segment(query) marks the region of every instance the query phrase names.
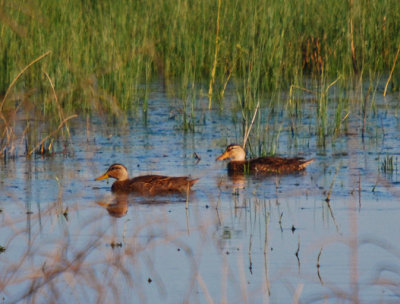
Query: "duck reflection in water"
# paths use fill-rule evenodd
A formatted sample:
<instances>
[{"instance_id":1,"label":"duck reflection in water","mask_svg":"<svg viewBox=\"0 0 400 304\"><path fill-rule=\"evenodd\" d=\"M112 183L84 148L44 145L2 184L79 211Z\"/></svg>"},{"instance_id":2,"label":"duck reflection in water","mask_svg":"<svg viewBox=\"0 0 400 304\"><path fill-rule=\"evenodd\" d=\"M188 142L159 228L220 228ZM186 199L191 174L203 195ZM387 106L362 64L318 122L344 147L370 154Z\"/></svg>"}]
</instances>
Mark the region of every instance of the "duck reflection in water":
<instances>
[{"instance_id":1,"label":"duck reflection in water","mask_svg":"<svg viewBox=\"0 0 400 304\"><path fill-rule=\"evenodd\" d=\"M230 181L231 179L232 185L234 190L239 189L244 189L246 186L246 179L244 174L243 173L241 174L228 174Z\"/></svg>"},{"instance_id":2,"label":"duck reflection in water","mask_svg":"<svg viewBox=\"0 0 400 304\"><path fill-rule=\"evenodd\" d=\"M128 195L124 194L118 194L113 196L113 198L110 203L100 201L96 203L103 207L105 207L110 216L117 218L121 218L125 216L127 214L128 208Z\"/></svg>"},{"instance_id":3,"label":"duck reflection in water","mask_svg":"<svg viewBox=\"0 0 400 304\"><path fill-rule=\"evenodd\" d=\"M117 218L122 218L127 214L128 210L129 204L152 205L161 205L177 203L185 203L187 198L182 198L182 196L176 195L169 195L168 198L162 197L157 197L135 196L123 193L114 193L111 199L107 198L100 201L96 201L97 205L105 207L110 216Z\"/></svg>"}]
</instances>

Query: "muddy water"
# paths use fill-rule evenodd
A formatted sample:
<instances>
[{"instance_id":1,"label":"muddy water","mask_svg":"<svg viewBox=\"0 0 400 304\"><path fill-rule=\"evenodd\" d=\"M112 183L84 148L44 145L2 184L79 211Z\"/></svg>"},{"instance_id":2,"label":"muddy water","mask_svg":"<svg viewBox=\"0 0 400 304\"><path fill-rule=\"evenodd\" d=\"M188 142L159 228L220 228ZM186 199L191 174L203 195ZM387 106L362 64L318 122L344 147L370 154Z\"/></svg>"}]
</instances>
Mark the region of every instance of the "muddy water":
<instances>
[{"instance_id":1,"label":"muddy water","mask_svg":"<svg viewBox=\"0 0 400 304\"><path fill-rule=\"evenodd\" d=\"M364 139L362 135L363 113L354 106L337 136L327 136L325 146L319 144L315 102L305 100L293 134L289 115L284 110L273 113L267 108L261 109L260 130L266 134L266 141L274 141L278 155L300 155L316 159L304 173L282 176L229 178L226 173L226 163L216 163L215 159L229 143L241 141L241 124L231 117L241 117L229 106L230 98L224 111L217 109L207 111L207 100L198 100L194 107L195 133L181 131L181 101L170 102L163 93L155 91L150 95L147 120L140 111L125 120L112 122L94 117L88 125L84 117L71 124L72 146L68 155L60 153L50 157L19 158L0 163L0 245L6 249L0 256L0 295L4 302L56 299L61 302L183 303L269 303L308 302L326 300L333 303L342 301L381 302L398 301L400 267L399 226L400 211L397 161L399 145L396 97L376 100L376 107L368 113ZM132 176L143 174L188 175L201 178L193 188L186 210L186 197L114 197L110 192L111 182L93 180L115 162L125 164ZM388 156L393 157L395 171L387 173L380 171L382 160Z\"/></svg>"}]
</instances>

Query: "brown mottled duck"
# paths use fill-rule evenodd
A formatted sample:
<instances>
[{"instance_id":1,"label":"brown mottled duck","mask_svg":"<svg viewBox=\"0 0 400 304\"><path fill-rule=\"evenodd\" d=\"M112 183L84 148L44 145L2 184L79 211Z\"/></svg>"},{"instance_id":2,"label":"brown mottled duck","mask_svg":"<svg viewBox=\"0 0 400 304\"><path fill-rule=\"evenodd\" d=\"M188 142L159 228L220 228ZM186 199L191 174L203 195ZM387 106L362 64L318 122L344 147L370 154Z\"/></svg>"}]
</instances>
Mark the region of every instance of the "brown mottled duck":
<instances>
[{"instance_id":1,"label":"brown mottled duck","mask_svg":"<svg viewBox=\"0 0 400 304\"><path fill-rule=\"evenodd\" d=\"M101 180L109 178L114 178L117 180L112 184L111 191L115 193L129 193L150 196L167 194L182 193L186 194L190 189L199 179L192 179L185 176L177 177L173 177L157 175L145 175L136 177L129 179L127 168L121 164L113 164L108 169L106 173L101 176L96 178L96 180Z\"/></svg>"},{"instance_id":2,"label":"brown mottled duck","mask_svg":"<svg viewBox=\"0 0 400 304\"><path fill-rule=\"evenodd\" d=\"M246 155L245 151L241 146L234 144L228 146L223 154L219 156L216 160L230 159L228 166L228 174L242 174L247 172L254 174L279 174L292 173L304 170L314 159L306 160L300 157L289 158L279 157L261 157L248 160L245 159Z\"/></svg>"}]
</instances>

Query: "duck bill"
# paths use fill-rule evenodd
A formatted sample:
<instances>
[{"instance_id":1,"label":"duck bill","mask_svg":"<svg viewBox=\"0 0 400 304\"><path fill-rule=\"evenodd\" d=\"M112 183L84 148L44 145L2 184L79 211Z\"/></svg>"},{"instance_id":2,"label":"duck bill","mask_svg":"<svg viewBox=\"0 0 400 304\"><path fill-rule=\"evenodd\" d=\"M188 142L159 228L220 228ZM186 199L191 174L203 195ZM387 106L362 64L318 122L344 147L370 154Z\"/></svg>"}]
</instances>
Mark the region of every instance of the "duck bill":
<instances>
[{"instance_id":1,"label":"duck bill","mask_svg":"<svg viewBox=\"0 0 400 304\"><path fill-rule=\"evenodd\" d=\"M99 201L100 202L96 202L99 206L106 207L107 207L111 204L108 203Z\"/></svg>"},{"instance_id":2,"label":"duck bill","mask_svg":"<svg viewBox=\"0 0 400 304\"><path fill-rule=\"evenodd\" d=\"M96 181L101 180L103 180L109 178L109 177L108 173L103 174L105 175L100 176L95 179Z\"/></svg>"},{"instance_id":3,"label":"duck bill","mask_svg":"<svg viewBox=\"0 0 400 304\"><path fill-rule=\"evenodd\" d=\"M223 160L229 158L229 154L226 150L223 154L216 158L217 161Z\"/></svg>"}]
</instances>

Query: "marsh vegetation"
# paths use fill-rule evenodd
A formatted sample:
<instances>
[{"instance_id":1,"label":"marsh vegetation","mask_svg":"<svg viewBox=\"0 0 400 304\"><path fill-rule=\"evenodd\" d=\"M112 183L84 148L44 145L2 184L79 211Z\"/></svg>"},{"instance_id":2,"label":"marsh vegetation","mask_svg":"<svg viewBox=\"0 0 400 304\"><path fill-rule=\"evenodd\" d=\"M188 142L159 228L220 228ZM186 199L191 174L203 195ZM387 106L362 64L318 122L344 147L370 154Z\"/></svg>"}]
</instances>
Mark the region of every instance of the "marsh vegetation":
<instances>
[{"instance_id":1,"label":"marsh vegetation","mask_svg":"<svg viewBox=\"0 0 400 304\"><path fill-rule=\"evenodd\" d=\"M399 236L396 229L400 210L398 203L399 95L400 1L344 1L209 1L29 1L0 2L0 154L2 158L0 166L0 298L5 302L159 302L295 302L341 301L346 302L399 302ZM190 198L121 199L110 195L110 185L92 180L115 162L127 164L133 176L142 174L189 175L200 178ZM268 155L300 156L316 159L302 174L260 177L250 175L227 177L225 164L215 164L215 158L230 143L244 144L249 157Z\"/></svg>"}]
</instances>

